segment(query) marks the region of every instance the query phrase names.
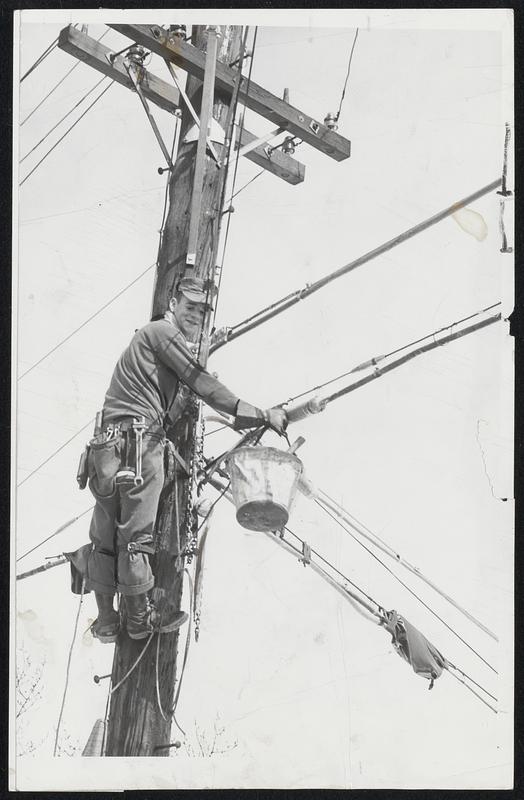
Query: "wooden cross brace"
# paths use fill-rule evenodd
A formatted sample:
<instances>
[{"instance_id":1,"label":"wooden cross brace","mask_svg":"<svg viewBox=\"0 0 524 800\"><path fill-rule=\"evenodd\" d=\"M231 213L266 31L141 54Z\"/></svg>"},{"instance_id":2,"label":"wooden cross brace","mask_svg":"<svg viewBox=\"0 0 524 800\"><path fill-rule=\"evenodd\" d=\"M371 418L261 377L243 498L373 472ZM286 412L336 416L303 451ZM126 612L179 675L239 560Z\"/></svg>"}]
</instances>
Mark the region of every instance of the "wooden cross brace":
<instances>
[{"instance_id":1,"label":"wooden cross brace","mask_svg":"<svg viewBox=\"0 0 524 800\"><path fill-rule=\"evenodd\" d=\"M112 63L109 59L112 50L70 25L60 32L58 47L129 89L135 91L133 84L124 66L123 58L117 58ZM270 158L265 151L265 145L261 144L254 149L244 154L247 159L289 183L296 184L303 182L305 175L305 165L279 150L272 151ZM174 114L180 106L180 94L176 87L142 68L141 90L145 98L169 113ZM243 128L240 139L236 144L237 148L252 144L258 137Z\"/></svg>"}]
</instances>

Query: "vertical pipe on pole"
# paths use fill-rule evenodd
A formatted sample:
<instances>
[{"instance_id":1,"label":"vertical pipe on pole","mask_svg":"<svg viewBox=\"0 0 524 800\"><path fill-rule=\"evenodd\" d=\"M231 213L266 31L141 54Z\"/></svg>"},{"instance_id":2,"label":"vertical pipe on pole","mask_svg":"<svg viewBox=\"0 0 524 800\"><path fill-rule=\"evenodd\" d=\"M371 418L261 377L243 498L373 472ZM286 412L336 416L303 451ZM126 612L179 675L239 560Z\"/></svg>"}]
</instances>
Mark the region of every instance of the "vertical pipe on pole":
<instances>
[{"instance_id":1,"label":"vertical pipe on pole","mask_svg":"<svg viewBox=\"0 0 524 800\"><path fill-rule=\"evenodd\" d=\"M207 45L204 82L203 84L199 134L196 157L193 187L190 211L190 222L186 263L189 267L194 267L196 263L197 246L201 212L202 188L204 176L207 140L209 134L213 108L216 59L217 55L217 29L211 25L207 30Z\"/></svg>"}]
</instances>

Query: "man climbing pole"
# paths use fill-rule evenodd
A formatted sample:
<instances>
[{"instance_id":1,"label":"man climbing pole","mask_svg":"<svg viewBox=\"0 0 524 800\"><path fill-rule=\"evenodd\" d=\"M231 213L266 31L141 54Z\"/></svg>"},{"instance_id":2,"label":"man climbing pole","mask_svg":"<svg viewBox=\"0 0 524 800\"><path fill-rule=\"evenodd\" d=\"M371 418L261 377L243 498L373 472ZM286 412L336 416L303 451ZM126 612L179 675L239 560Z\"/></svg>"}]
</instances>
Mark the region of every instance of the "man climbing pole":
<instances>
[{"instance_id":1,"label":"man climbing pole","mask_svg":"<svg viewBox=\"0 0 524 800\"><path fill-rule=\"evenodd\" d=\"M154 530L159 498L164 482L164 449L166 428L174 423L183 411L179 390L191 390L216 410L235 416L235 428L242 429L267 425L282 434L287 424L286 412L279 407L263 411L239 399L195 360L188 346L201 329L208 302L206 287L202 279L187 277L180 280L163 319L150 322L137 332L117 362L90 445L86 468L90 489L96 501L90 528L91 547L88 553L84 588L94 591L99 614L92 626L93 636L105 643L115 642L120 631L120 617L114 607L114 594L121 593L125 605L127 634L133 639L145 639L153 632L165 633L175 630L188 618L183 612L160 615L150 602L148 594L155 582L148 556L154 553Z\"/></svg>"}]
</instances>

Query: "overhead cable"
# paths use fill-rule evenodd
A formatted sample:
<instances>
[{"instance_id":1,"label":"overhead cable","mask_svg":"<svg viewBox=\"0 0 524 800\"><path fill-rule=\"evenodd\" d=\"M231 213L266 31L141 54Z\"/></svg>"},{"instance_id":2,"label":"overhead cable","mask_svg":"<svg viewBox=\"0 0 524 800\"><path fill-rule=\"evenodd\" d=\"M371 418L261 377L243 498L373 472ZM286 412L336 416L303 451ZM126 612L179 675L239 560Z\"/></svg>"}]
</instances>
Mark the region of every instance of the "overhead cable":
<instances>
[{"instance_id":1,"label":"overhead cable","mask_svg":"<svg viewBox=\"0 0 524 800\"><path fill-rule=\"evenodd\" d=\"M28 480L53 458L71 442L83 431L90 425L94 422L94 418L91 418L86 424L70 437L67 441L62 444L42 462L35 468L21 481L17 484L17 488L24 484Z\"/></svg>"},{"instance_id":2,"label":"overhead cable","mask_svg":"<svg viewBox=\"0 0 524 800\"><path fill-rule=\"evenodd\" d=\"M56 47L58 43L58 36L44 51L37 59L34 63L26 72L20 79L20 83L24 81L47 57Z\"/></svg>"},{"instance_id":3,"label":"overhead cable","mask_svg":"<svg viewBox=\"0 0 524 800\"><path fill-rule=\"evenodd\" d=\"M156 265L156 263L150 265L109 300L100 307L77 327L45 354L36 362L23 373L19 376L18 380L20 380L28 374L77 333L110 305L136 283Z\"/></svg>"},{"instance_id":4,"label":"overhead cable","mask_svg":"<svg viewBox=\"0 0 524 800\"><path fill-rule=\"evenodd\" d=\"M335 121L338 122L340 115L343 102L345 95L350 72L353 55L359 31L359 28L357 27L351 49L347 71L347 72L339 104L339 107L335 117Z\"/></svg>"},{"instance_id":5,"label":"overhead cable","mask_svg":"<svg viewBox=\"0 0 524 800\"><path fill-rule=\"evenodd\" d=\"M341 584L331 576L318 564L311 560L307 565L320 575L347 600L351 603L354 609L358 611L369 620L382 624L384 610L383 606L373 599L325 558L312 548L310 548L310 553L320 560L341 578L355 588L362 597L356 594L345 585ZM307 543L285 525L282 531L264 532L267 537L292 554L297 556L299 561L303 561L304 545ZM450 667L459 672L487 695L496 701L496 697L489 692L479 683L447 659L446 660ZM283 536L284 531L290 533L301 545L302 549L297 548ZM456 675L453 675L495 712L497 711L469 686ZM225 487L213 478L209 481L218 492ZM230 492L225 495L230 502L234 502Z\"/></svg>"},{"instance_id":6,"label":"overhead cable","mask_svg":"<svg viewBox=\"0 0 524 800\"><path fill-rule=\"evenodd\" d=\"M53 126L20 160L20 164L33 153L48 137L76 108L83 103L86 98L102 83L106 76L103 76L97 83L93 85L83 97Z\"/></svg>"},{"instance_id":7,"label":"overhead cable","mask_svg":"<svg viewBox=\"0 0 524 800\"><path fill-rule=\"evenodd\" d=\"M364 544L361 542L361 546L380 564L383 566L386 571L392 575L394 579L398 582L417 600L457 638L486 665L491 670L496 674L498 674L497 670L475 649L441 617L420 597L374 553ZM342 528L347 531L346 525L342 522L324 506L317 502L317 505Z\"/></svg>"},{"instance_id":8,"label":"overhead cable","mask_svg":"<svg viewBox=\"0 0 524 800\"><path fill-rule=\"evenodd\" d=\"M343 378L362 370L377 366L379 362L388 358L429 339L434 339L439 334L455 327L501 305L500 301L481 310L440 328L435 331L397 348L385 354L378 355L361 363L349 370L339 375L298 394L288 399L288 403L292 402L306 395L323 388L342 379Z\"/></svg>"},{"instance_id":9,"label":"overhead cable","mask_svg":"<svg viewBox=\"0 0 524 800\"><path fill-rule=\"evenodd\" d=\"M429 586L458 610L469 620L498 642L497 636L480 621L471 614L432 581L424 575L418 567L414 566L362 523L352 515L325 492L320 489L312 492L320 505L324 505L332 511L357 533L366 539L397 563L405 568ZM352 532L348 530L353 539L360 544L359 540Z\"/></svg>"},{"instance_id":10,"label":"overhead cable","mask_svg":"<svg viewBox=\"0 0 524 800\"><path fill-rule=\"evenodd\" d=\"M54 92L66 79L82 62L78 59L73 65L67 72L52 88L30 113L24 119L20 124L21 127L43 104ZM109 27L96 41L101 41L108 32L109 34ZM55 41L58 42L58 39Z\"/></svg>"},{"instance_id":11,"label":"overhead cable","mask_svg":"<svg viewBox=\"0 0 524 800\"><path fill-rule=\"evenodd\" d=\"M449 343L457 339L475 332L501 320L501 314L498 313L458 331L453 332L439 340L434 340L399 358L384 366L375 368L373 373L354 383L337 391L325 398L325 402L331 402L353 391L383 375L390 371L399 367L416 357L431 350Z\"/></svg>"},{"instance_id":12,"label":"overhead cable","mask_svg":"<svg viewBox=\"0 0 524 800\"><path fill-rule=\"evenodd\" d=\"M91 506L62 525L50 535L41 541L16 559L16 563L17 563L47 542L65 530L82 517L93 510L94 506Z\"/></svg>"},{"instance_id":13,"label":"overhead cable","mask_svg":"<svg viewBox=\"0 0 524 800\"><path fill-rule=\"evenodd\" d=\"M21 187L25 182L47 158L51 153L76 126L102 97L114 83L112 80L104 89L78 118L66 131L32 169L23 179L20 183Z\"/></svg>"},{"instance_id":14,"label":"overhead cable","mask_svg":"<svg viewBox=\"0 0 524 800\"><path fill-rule=\"evenodd\" d=\"M227 248L229 233L231 222L231 214L228 214L222 254L217 292L213 317L213 326L215 321L217 312L219 293L223 272ZM246 104L244 103L239 129L238 138L238 143L231 191L234 197L234 190L236 181L239 161L242 133L244 129L245 116L246 112ZM246 88L246 97L249 91L254 60L258 30L256 25L254 33L251 51L251 55ZM236 89L235 106L232 117L232 133L230 139L229 152L231 149L232 141L235 136L234 131L234 117L241 81L241 71L243 63L244 53L243 51L239 67L239 78ZM247 40L247 28L245 37ZM228 165L229 163L229 153L228 155ZM224 191L225 193L225 181L224 183ZM245 40L243 49L245 49ZM224 193L222 199L223 204Z\"/></svg>"},{"instance_id":15,"label":"overhead cable","mask_svg":"<svg viewBox=\"0 0 524 800\"><path fill-rule=\"evenodd\" d=\"M502 184L499 178L420 223L405 231L374 249L311 284L307 284L301 289L293 292L253 315L248 319L224 330L224 335L210 349L210 353L236 338L244 334L282 312L319 290L333 281L399 245L453 214L459 209L470 204L481 197L497 189Z\"/></svg>"}]
</instances>

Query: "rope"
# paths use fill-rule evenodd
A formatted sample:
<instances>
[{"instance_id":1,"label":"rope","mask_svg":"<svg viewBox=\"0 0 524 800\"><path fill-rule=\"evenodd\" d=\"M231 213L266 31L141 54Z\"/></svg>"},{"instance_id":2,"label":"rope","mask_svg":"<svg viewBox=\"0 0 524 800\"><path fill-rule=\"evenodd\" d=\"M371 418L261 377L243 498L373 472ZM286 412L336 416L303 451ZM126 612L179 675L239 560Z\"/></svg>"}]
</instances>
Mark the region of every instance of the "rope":
<instances>
[{"instance_id":1,"label":"rope","mask_svg":"<svg viewBox=\"0 0 524 800\"><path fill-rule=\"evenodd\" d=\"M20 124L21 127L42 105L54 92L74 70L78 67L81 62L78 59L73 66L69 70L58 82L37 105L29 114ZM102 38L110 32L108 28L96 41L101 41Z\"/></svg>"},{"instance_id":2,"label":"rope","mask_svg":"<svg viewBox=\"0 0 524 800\"><path fill-rule=\"evenodd\" d=\"M191 636L191 622L193 610L193 586L190 574L187 569L183 569L188 578L190 593L190 611L188 625L188 631L184 651L184 656L177 691L172 708L167 717L164 712L160 696L159 667L160 641L160 634L157 638L156 662L155 667L156 691L157 704L162 718L167 722L168 718L172 718L175 723L185 737L186 733L181 727L176 718L175 714L188 655Z\"/></svg>"},{"instance_id":3,"label":"rope","mask_svg":"<svg viewBox=\"0 0 524 800\"><path fill-rule=\"evenodd\" d=\"M185 567L184 571L188 579L190 595L190 611L188 623L188 631L187 633L183 660L180 677L172 708L171 713L177 725L185 736L185 733L176 720L175 715L176 710L181 690L182 683L190 645L192 628L192 618L194 597L193 584L189 571Z\"/></svg>"},{"instance_id":4,"label":"rope","mask_svg":"<svg viewBox=\"0 0 524 800\"><path fill-rule=\"evenodd\" d=\"M74 517L70 520L59 527L56 531L36 545L22 555L16 559L16 564L17 563L31 553L63 531L73 524L76 521L85 515L92 510L95 506L91 506L80 514Z\"/></svg>"},{"instance_id":5,"label":"rope","mask_svg":"<svg viewBox=\"0 0 524 800\"><path fill-rule=\"evenodd\" d=\"M357 28L355 34L350 54L347 72L342 92L338 110L335 119L336 122L338 122L340 115L343 101L345 96L347 84L349 78L353 54L359 31L359 28Z\"/></svg>"},{"instance_id":6,"label":"rope","mask_svg":"<svg viewBox=\"0 0 524 800\"><path fill-rule=\"evenodd\" d=\"M23 179L20 183L21 187L26 181L46 159L68 134L83 118L108 90L115 83L112 80L105 88L78 118L66 131L32 169Z\"/></svg>"},{"instance_id":7,"label":"rope","mask_svg":"<svg viewBox=\"0 0 524 800\"><path fill-rule=\"evenodd\" d=\"M323 388L349 375L361 370L375 365L380 361L397 354L426 340L436 336L441 333L478 316L502 304L499 301L475 313L454 322L420 338L387 353L383 355L376 356L331 379L289 398L286 402L290 403L310 393Z\"/></svg>"},{"instance_id":8,"label":"rope","mask_svg":"<svg viewBox=\"0 0 524 800\"><path fill-rule=\"evenodd\" d=\"M374 553L360 541L360 545L394 577L394 579L398 582L435 617L457 638L486 665L490 669L496 674L498 674L497 670L485 659L428 605L394 572ZM347 527L330 512L317 501L315 500L316 504L341 527L347 532Z\"/></svg>"},{"instance_id":9,"label":"rope","mask_svg":"<svg viewBox=\"0 0 524 800\"><path fill-rule=\"evenodd\" d=\"M61 445L50 455L34 469L21 481L17 484L17 488L18 488L41 469L47 463L70 443L86 428L93 423L95 418L91 418L87 423L74 434L65 442Z\"/></svg>"},{"instance_id":10,"label":"rope","mask_svg":"<svg viewBox=\"0 0 524 800\"><path fill-rule=\"evenodd\" d=\"M69 340L117 299L135 284L154 267L156 266L156 263L150 265L130 282L99 308L90 316L45 354L23 373L19 376L18 380L20 380L38 366L53 353Z\"/></svg>"},{"instance_id":11,"label":"rope","mask_svg":"<svg viewBox=\"0 0 524 800\"><path fill-rule=\"evenodd\" d=\"M69 652L66 670L66 677L64 689L60 711L57 726L55 738L53 756L57 756L58 739L65 703L69 680L69 675L73 648L76 638L80 613L83 601L85 585L85 580L83 578L80 598L75 621L73 635L70 647Z\"/></svg>"},{"instance_id":12,"label":"rope","mask_svg":"<svg viewBox=\"0 0 524 800\"><path fill-rule=\"evenodd\" d=\"M37 59L34 63L20 79L20 83L24 81L45 59L56 47L58 43L58 36L46 49Z\"/></svg>"},{"instance_id":13,"label":"rope","mask_svg":"<svg viewBox=\"0 0 524 800\"><path fill-rule=\"evenodd\" d=\"M45 140L78 106L82 104L87 97L105 80L106 76L104 76L92 86L82 98L57 122L33 147L27 154L20 159L21 164L41 144L45 141Z\"/></svg>"},{"instance_id":14,"label":"rope","mask_svg":"<svg viewBox=\"0 0 524 800\"><path fill-rule=\"evenodd\" d=\"M145 645L137 658L126 674L124 676L110 691L111 696L117 691L132 673L142 658L146 651L154 635L154 630L150 635Z\"/></svg>"}]
</instances>

